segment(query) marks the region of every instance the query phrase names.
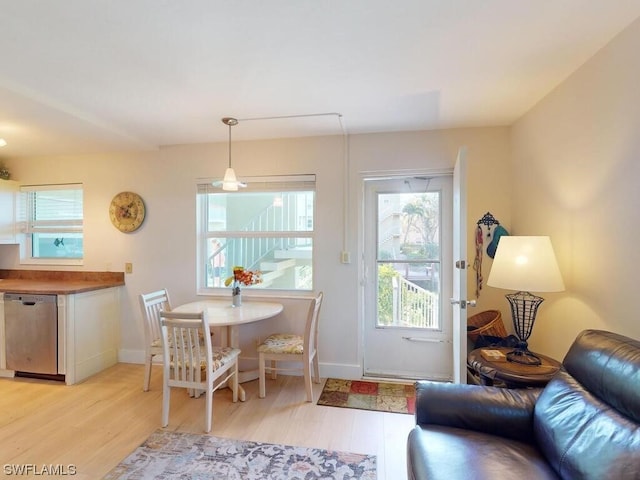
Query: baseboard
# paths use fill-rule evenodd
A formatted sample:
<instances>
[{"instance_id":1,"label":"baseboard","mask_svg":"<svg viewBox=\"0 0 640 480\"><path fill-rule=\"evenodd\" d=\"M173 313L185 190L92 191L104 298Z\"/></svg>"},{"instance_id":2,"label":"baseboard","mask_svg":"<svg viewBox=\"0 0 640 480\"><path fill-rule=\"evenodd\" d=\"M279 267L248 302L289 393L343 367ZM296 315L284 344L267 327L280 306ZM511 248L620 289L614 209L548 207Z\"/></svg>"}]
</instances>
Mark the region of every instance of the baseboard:
<instances>
[{"instance_id":1,"label":"baseboard","mask_svg":"<svg viewBox=\"0 0 640 480\"><path fill-rule=\"evenodd\" d=\"M144 350L136 350L120 349L118 352L118 361L121 363L144 364L145 360L145 354Z\"/></svg>"},{"instance_id":2,"label":"baseboard","mask_svg":"<svg viewBox=\"0 0 640 480\"><path fill-rule=\"evenodd\" d=\"M320 377L325 378L360 379L363 377L363 370L361 365L353 364L346 364L324 363L320 362ZM122 363L140 364L144 364L145 358L144 350L122 349L118 351L118 361ZM258 360L250 357L241 359L241 366L247 369L255 369L257 364L252 364Z\"/></svg>"}]
</instances>

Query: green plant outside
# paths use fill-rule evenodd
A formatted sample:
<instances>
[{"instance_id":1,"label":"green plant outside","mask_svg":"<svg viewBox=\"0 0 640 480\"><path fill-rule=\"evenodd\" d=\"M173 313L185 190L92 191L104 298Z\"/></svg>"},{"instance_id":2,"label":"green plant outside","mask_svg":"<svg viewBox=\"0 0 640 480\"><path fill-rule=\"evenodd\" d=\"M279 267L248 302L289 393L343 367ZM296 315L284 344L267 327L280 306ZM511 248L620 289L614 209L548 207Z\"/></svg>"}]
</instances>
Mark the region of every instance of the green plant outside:
<instances>
[{"instance_id":1,"label":"green plant outside","mask_svg":"<svg viewBox=\"0 0 640 480\"><path fill-rule=\"evenodd\" d=\"M399 276L398 272L389 264L382 264L378 266L378 324L386 326L393 324L393 278Z\"/></svg>"}]
</instances>

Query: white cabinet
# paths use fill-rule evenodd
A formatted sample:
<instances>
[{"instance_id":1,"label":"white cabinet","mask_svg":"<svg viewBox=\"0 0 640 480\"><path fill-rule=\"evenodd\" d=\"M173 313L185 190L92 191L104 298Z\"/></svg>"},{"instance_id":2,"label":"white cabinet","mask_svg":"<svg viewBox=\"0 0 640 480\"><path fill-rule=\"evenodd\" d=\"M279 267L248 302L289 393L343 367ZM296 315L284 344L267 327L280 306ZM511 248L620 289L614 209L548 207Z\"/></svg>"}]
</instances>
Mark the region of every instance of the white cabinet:
<instances>
[{"instance_id":1,"label":"white cabinet","mask_svg":"<svg viewBox=\"0 0 640 480\"><path fill-rule=\"evenodd\" d=\"M17 243L16 230L16 197L19 187L19 183L14 181L0 179L0 244L13 244Z\"/></svg>"},{"instance_id":2,"label":"white cabinet","mask_svg":"<svg viewBox=\"0 0 640 480\"><path fill-rule=\"evenodd\" d=\"M120 316L120 287L113 287L66 295L57 294L58 322L58 373L65 375L65 384L71 385L79 382L117 363L118 359ZM0 292L0 377L14 377L14 372L6 369L5 332L3 292Z\"/></svg>"},{"instance_id":3,"label":"white cabinet","mask_svg":"<svg viewBox=\"0 0 640 480\"><path fill-rule=\"evenodd\" d=\"M68 295L58 295L58 347L59 363L64 362L65 381L67 385L75 384L117 363L118 359L120 312L120 287L115 287Z\"/></svg>"}]
</instances>

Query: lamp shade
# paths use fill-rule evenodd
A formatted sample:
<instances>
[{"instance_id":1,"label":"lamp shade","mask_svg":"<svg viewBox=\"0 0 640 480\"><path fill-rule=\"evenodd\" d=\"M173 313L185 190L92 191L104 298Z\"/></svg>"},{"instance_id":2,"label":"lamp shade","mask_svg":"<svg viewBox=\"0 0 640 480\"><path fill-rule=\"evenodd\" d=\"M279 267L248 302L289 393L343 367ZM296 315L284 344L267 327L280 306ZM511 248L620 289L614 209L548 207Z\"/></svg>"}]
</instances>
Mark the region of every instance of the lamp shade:
<instances>
[{"instance_id":1,"label":"lamp shade","mask_svg":"<svg viewBox=\"0 0 640 480\"><path fill-rule=\"evenodd\" d=\"M500 239L488 279L487 285L499 288L519 291L534 292L554 292L563 291L565 288L549 236L504 236Z\"/></svg>"},{"instance_id":2,"label":"lamp shade","mask_svg":"<svg viewBox=\"0 0 640 480\"><path fill-rule=\"evenodd\" d=\"M226 169L222 184L223 190L228 191L237 191L239 182L237 180L235 173L233 169L229 167Z\"/></svg>"}]
</instances>

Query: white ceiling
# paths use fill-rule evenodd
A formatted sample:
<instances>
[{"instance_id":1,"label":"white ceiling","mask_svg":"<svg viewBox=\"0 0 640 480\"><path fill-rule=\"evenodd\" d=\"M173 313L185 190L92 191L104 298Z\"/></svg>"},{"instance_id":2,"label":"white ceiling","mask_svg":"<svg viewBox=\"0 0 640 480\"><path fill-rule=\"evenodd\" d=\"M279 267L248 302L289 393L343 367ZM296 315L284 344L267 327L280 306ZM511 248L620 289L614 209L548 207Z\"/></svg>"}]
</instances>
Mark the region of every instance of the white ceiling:
<instances>
[{"instance_id":1,"label":"white ceiling","mask_svg":"<svg viewBox=\"0 0 640 480\"><path fill-rule=\"evenodd\" d=\"M640 15L640 0L225 0L0 0L0 134L9 144L0 150L1 158L156 148L165 145L226 141L229 130L220 120L224 116L247 118L339 112L348 134L511 124ZM343 133L338 116L329 115L280 120L242 122L233 129L233 139L292 137Z\"/></svg>"}]
</instances>

